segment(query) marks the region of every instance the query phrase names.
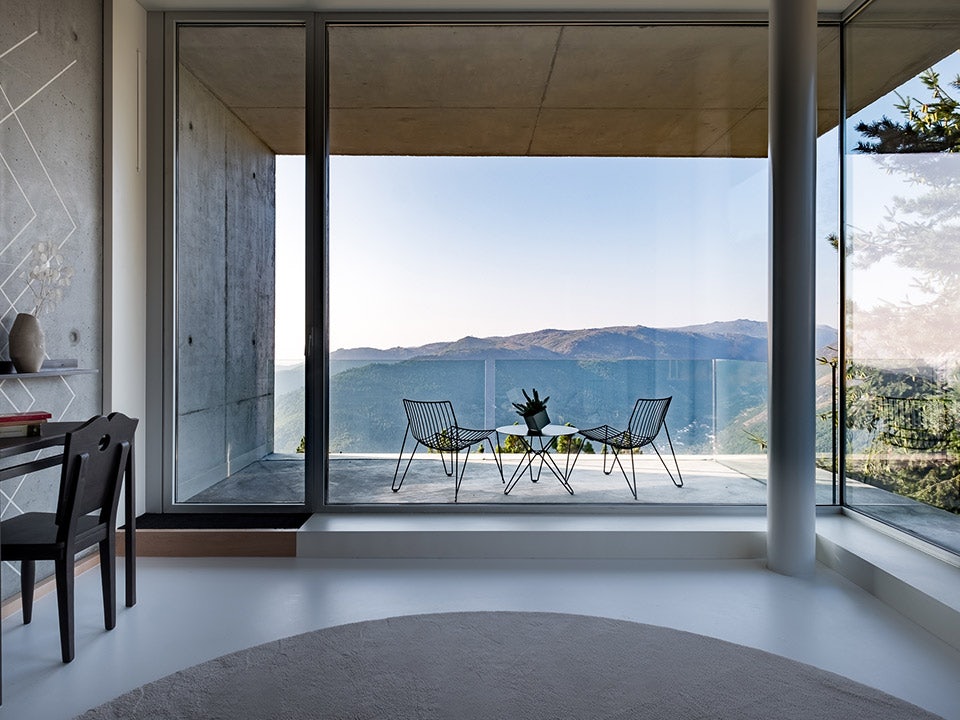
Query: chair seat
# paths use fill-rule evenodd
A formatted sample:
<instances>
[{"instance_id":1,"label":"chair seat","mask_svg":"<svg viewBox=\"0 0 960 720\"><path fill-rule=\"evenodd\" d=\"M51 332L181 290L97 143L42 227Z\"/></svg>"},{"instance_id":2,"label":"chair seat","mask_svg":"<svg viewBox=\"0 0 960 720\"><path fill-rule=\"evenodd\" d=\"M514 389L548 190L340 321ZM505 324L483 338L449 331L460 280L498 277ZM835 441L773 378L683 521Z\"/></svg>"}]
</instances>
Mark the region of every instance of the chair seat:
<instances>
[{"instance_id":1,"label":"chair seat","mask_svg":"<svg viewBox=\"0 0 960 720\"><path fill-rule=\"evenodd\" d=\"M432 449L449 452L458 452L489 437L494 430L476 430L454 426L422 440L423 444Z\"/></svg>"},{"instance_id":2,"label":"chair seat","mask_svg":"<svg viewBox=\"0 0 960 720\"><path fill-rule=\"evenodd\" d=\"M581 435L591 440L619 449L631 449L643 446L651 442L654 438L636 435L632 435L629 431L618 429L608 425L604 425L595 428L585 429L578 431Z\"/></svg>"},{"instance_id":3,"label":"chair seat","mask_svg":"<svg viewBox=\"0 0 960 720\"><path fill-rule=\"evenodd\" d=\"M55 559L63 545L57 543L57 527L54 513L29 512L3 521L0 527L0 537L2 541L0 548L0 559L7 560L36 559ZM89 515L78 518L76 541L76 549L80 550L92 545L106 536L105 529L96 516Z\"/></svg>"}]
</instances>

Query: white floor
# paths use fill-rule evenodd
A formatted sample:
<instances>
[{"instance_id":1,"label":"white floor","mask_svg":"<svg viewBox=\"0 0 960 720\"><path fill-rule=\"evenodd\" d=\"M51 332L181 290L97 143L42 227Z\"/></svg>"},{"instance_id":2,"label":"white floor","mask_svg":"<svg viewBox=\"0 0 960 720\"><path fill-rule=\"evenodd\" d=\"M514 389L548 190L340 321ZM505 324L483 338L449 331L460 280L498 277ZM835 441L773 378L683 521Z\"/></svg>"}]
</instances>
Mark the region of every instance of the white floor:
<instances>
[{"instance_id":1,"label":"white floor","mask_svg":"<svg viewBox=\"0 0 960 720\"><path fill-rule=\"evenodd\" d=\"M821 566L812 582L785 577L766 571L758 560L595 561L241 559L141 559L138 605L120 610L116 631L102 630L98 571L82 575L77 582L77 659L69 665L60 664L54 595L49 595L36 602L33 623L24 627L18 614L3 622L3 718L69 718L130 689L174 671L241 648L320 627L394 615L462 610L531 610L600 615L684 629L771 651L833 671L899 696L948 718L960 718L955 688L960 674L960 653L833 572Z\"/></svg>"}]
</instances>

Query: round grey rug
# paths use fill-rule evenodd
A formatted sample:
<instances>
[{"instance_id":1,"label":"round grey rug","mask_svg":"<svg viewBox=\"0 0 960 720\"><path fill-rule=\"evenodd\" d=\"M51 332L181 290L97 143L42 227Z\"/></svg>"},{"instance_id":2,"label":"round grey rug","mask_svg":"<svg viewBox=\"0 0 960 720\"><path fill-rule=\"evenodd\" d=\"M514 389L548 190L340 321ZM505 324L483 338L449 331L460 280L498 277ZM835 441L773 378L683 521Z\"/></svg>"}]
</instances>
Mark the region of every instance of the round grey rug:
<instances>
[{"instance_id":1,"label":"round grey rug","mask_svg":"<svg viewBox=\"0 0 960 720\"><path fill-rule=\"evenodd\" d=\"M711 719L766 720L777 718L872 720L937 717L913 705L843 677L772 654L696 634L632 622L565 614L508 612L471 612L397 617L323 629L253 647L197 665L141 687L80 716L86 720L106 718L200 718L209 719L268 718L433 719L500 718L514 720L533 718Z\"/></svg>"}]
</instances>

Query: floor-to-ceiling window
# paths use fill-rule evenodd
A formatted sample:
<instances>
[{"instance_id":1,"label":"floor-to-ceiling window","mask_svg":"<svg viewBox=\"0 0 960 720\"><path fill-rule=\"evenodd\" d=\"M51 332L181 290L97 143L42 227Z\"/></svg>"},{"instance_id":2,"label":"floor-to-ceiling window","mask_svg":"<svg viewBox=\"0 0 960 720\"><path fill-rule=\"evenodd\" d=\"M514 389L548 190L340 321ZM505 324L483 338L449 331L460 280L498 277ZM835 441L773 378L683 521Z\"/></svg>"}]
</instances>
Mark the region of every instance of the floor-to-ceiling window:
<instances>
[{"instance_id":1,"label":"floor-to-ceiling window","mask_svg":"<svg viewBox=\"0 0 960 720\"><path fill-rule=\"evenodd\" d=\"M174 442L171 502L189 506L304 504L304 451L324 453L326 506L451 504L454 484L444 477L439 454L420 451L401 492L392 492L405 425L403 398L453 401L461 426L495 428L522 422L512 405L537 388L557 425L625 427L637 397L671 397L667 428L656 441L665 463L649 448L621 459L640 484L636 501L618 467L611 475L603 445L575 436L550 452L578 456L569 491L547 473L543 482L520 482L507 497L502 480L519 464L516 442L504 434L471 455L459 504L653 503L762 504L766 499L767 139L767 30L765 24L592 24L538 23L382 24L365 15L344 24L325 16L325 89L314 111L326 119L328 158L313 158L329 182L307 207L305 27L183 21L177 32ZM826 24L819 29L818 310L818 503L833 503L837 327L839 28ZM324 370L311 378L304 375L305 251L303 217L311 212L330 226L310 242L329 241L307 272L329 280L313 328L328 333ZM310 384L329 420L311 441L305 419ZM683 471L684 487L670 483L670 469Z\"/></svg>"},{"instance_id":2,"label":"floor-to-ceiling window","mask_svg":"<svg viewBox=\"0 0 960 720\"><path fill-rule=\"evenodd\" d=\"M304 25L181 24L176 28L175 219L175 434L172 502L200 506L231 505L304 505L304 191L306 35Z\"/></svg>"},{"instance_id":3,"label":"floor-to-ceiling window","mask_svg":"<svg viewBox=\"0 0 960 720\"><path fill-rule=\"evenodd\" d=\"M402 399L451 400L461 426L489 429L522 422L512 406L535 388L546 397L551 421L583 428L606 424L624 429L636 398L671 396L667 424L686 484L677 489L651 447L634 457L641 503L763 504L766 496L767 142L767 28L763 25L353 24L329 26L329 479L328 504L446 504L454 502L454 481L444 476L440 455L421 450L399 492L392 493L406 421ZM839 30L825 25L820 31L820 174L818 293L818 502L833 503L833 407L838 323L837 260L838 204ZM635 503L621 470L604 476L604 447L581 439L571 494L545 470L539 483L519 482L506 497L499 467L510 477L522 450L506 435L495 436L500 464L489 449L471 453L458 503ZM666 434L657 441L673 470Z\"/></svg>"},{"instance_id":4,"label":"floor-to-ceiling window","mask_svg":"<svg viewBox=\"0 0 960 720\"><path fill-rule=\"evenodd\" d=\"M845 216L844 221L846 344L846 502L853 508L953 551L960 552L960 352L956 325L960 316L960 18L960 10L954 2L930 2L917 9L885 0L876 0L846 26Z\"/></svg>"}]
</instances>

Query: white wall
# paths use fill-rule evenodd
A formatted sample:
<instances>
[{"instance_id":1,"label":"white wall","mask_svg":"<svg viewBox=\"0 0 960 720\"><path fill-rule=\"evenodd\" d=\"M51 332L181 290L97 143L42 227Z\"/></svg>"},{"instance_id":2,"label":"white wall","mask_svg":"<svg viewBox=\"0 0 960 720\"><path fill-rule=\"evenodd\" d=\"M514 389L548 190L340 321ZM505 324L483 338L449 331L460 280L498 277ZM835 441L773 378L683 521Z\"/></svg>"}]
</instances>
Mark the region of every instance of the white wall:
<instances>
[{"instance_id":1,"label":"white wall","mask_svg":"<svg viewBox=\"0 0 960 720\"><path fill-rule=\"evenodd\" d=\"M146 54L147 14L135 0L104 0L104 187L103 408L104 412L118 411L140 419L136 465L138 515L145 510L145 437L150 431L146 409L146 210Z\"/></svg>"}]
</instances>

